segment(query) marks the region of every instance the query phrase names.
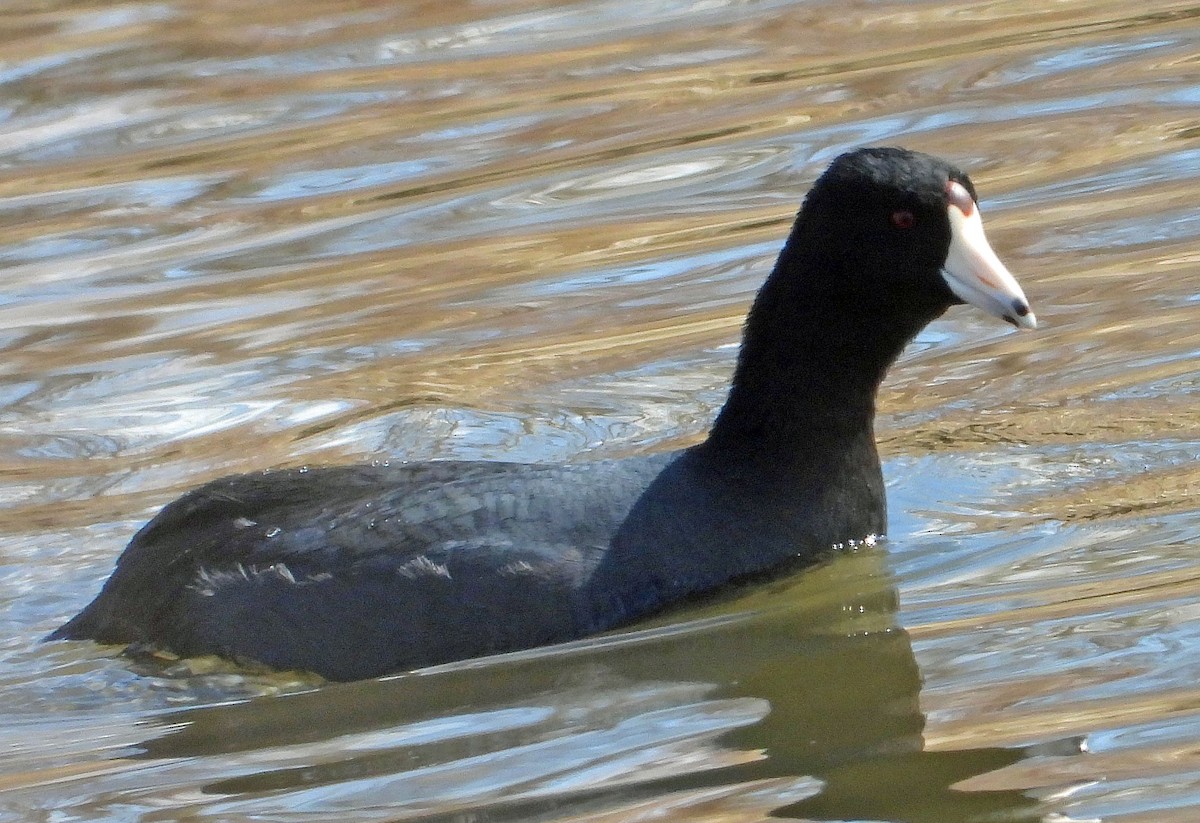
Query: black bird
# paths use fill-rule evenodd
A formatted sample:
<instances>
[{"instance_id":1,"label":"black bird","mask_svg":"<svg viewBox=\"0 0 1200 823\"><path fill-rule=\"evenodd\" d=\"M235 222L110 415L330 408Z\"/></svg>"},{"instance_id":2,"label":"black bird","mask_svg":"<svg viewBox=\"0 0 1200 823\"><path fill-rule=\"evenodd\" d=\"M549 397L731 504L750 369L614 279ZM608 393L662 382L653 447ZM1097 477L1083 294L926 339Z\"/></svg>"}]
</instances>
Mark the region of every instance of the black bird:
<instances>
[{"instance_id":1,"label":"black bird","mask_svg":"<svg viewBox=\"0 0 1200 823\"><path fill-rule=\"evenodd\" d=\"M864 148L839 156L810 189L778 260L749 312L729 396L704 443L681 451L568 465L457 461L273 471L217 479L169 504L133 538L95 601L49 637L163 648L184 656L211 654L348 680L566 640L617 627L693 595L886 531L885 492L873 434L876 391L886 371L917 332L955 303L970 303L1019 327L1035 328L1035 318L1020 287L991 250L982 230L974 187L964 172L932 156L895 148Z\"/></svg>"}]
</instances>

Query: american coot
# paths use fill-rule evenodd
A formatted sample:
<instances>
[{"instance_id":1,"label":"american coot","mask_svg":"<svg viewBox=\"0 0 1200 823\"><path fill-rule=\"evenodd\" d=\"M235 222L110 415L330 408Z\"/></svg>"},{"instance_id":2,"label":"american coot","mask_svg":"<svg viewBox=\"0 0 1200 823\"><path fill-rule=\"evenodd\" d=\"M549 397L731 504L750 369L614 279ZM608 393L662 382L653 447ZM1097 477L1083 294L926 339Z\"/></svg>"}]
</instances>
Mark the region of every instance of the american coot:
<instances>
[{"instance_id":1,"label":"american coot","mask_svg":"<svg viewBox=\"0 0 1200 823\"><path fill-rule=\"evenodd\" d=\"M750 309L729 396L704 443L682 451L568 465L450 462L289 470L234 476L211 482L172 503L135 535L97 599L50 637L152 646L187 656L210 653L347 680L575 638L613 628L685 598L885 530L885 492L873 435L876 390L886 370L920 329L955 303L968 302L1019 327L1034 328L1035 318L1021 289L986 243L972 184L963 172L935 157L896 148L866 148L839 156L811 188L775 266Z\"/></svg>"}]
</instances>

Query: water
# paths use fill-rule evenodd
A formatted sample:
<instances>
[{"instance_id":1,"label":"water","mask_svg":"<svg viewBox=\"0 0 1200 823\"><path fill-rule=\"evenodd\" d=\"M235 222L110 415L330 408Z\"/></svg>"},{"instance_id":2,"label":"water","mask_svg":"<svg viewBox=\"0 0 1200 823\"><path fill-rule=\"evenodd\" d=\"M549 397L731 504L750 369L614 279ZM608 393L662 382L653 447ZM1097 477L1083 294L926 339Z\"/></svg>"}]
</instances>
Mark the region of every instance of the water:
<instances>
[{"instance_id":1,"label":"water","mask_svg":"<svg viewBox=\"0 0 1200 823\"><path fill-rule=\"evenodd\" d=\"M443 821L831 820L1192 822L1200 816L1200 559L1200 369L1200 219L1200 10L1172 2L594 2L198 3L166 2L9 4L0 28L0 650L0 820ZM971 309L954 309L922 335L887 380L878 429L890 491L890 540L610 638L342 686L204 661L134 663L86 643L41 645L37 640L91 598L135 527L182 490L230 471L334 462L461 457L559 460L632 453L695 441L722 400L742 316L812 178L843 148L882 141L951 157L973 172L992 242L1031 297L1042 328L1021 335Z\"/></svg>"}]
</instances>

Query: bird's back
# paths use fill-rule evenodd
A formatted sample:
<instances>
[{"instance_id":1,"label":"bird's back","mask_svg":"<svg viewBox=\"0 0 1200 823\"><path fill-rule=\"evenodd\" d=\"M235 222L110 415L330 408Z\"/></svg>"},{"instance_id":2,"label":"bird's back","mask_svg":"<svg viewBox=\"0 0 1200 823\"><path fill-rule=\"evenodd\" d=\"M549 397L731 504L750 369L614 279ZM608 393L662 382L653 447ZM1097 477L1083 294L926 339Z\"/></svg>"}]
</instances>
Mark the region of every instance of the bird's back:
<instances>
[{"instance_id":1,"label":"bird's back","mask_svg":"<svg viewBox=\"0 0 1200 823\"><path fill-rule=\"evenodd\" d=\"M569 639L594 630L591 618L580 614L577 593L601 559L632 505L672 456L656 455L625 460L556 465L485 462L450 462L289 470L219 478L168 505L134 537L99 597L53 636L167 647L183 656L214 653L280 668L305 668L335 679L355 679L407 668Z\"/></svg>"}]
</instances>

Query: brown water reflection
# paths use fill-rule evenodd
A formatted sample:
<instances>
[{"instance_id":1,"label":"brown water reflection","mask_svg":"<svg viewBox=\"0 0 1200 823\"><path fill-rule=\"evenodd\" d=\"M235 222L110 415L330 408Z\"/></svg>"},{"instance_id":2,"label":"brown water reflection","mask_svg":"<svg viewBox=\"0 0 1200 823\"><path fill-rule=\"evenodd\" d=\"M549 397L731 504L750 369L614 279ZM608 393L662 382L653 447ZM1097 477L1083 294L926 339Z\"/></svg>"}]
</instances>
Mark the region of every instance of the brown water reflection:
<instances>
[{"instance_id":1,"label":"brown water reflection","mask_svg":"<svg viewBox=\"0 0 1200 823\"><path fill-rule=\"evenodd\" d=\"M770 815L825 819L1189 821L1197 816L1198 545L1200 226L1193 201L1200 173L1200 7L1182 2L653 2L392 4L167 2L14 5L0 19L0 504L0 747L0 819L241 819L754 820ZM847 145L896 142L959 160L979 183L991 239L1034 301L1043 329L1020 336L962 309L927 330L890 378L880 405L893 522L886 552L853 554L626 637L378 682L337 686L202 663L143 668L85 644L39 645L38 638L89 599L137 524L180 490L229 471L333 461L468 457L562 460L639 451L695 439L721 401L742 315L812 177Z\"/></svg>"}]
</instances>

